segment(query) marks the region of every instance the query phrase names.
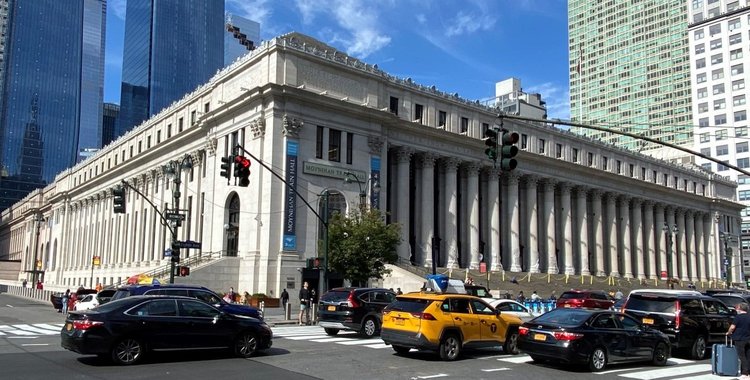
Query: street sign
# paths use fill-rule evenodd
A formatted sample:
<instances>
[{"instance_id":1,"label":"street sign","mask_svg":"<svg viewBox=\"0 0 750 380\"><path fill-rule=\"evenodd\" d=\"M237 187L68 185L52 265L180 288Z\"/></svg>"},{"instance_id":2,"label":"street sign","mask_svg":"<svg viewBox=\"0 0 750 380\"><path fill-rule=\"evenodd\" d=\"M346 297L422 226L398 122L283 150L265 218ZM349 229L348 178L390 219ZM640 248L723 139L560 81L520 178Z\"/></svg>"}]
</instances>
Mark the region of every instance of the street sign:
<instances>
[{"instance_id":1,"label":"street sign","mask_svg":"<svg viewBox=\"0 0 750 380\"><path fill-rule=\"evenodd\" d=\"M176 244L179 248L190 249L201 249L201 244L200 242L190 241L177 241Z\"/></svg>"},{"instance_id":2,"label":"street sign","mask_svg":"<svg viewBox=\"0 0 750 380\"><path fill-rule=\"evenodd\" d=\"M729 265L729 259L724 259L723 264L725 265Z\"/></svg>"},{"instance_id":3,"label":"street sign","mask_svg":"<svg viewBox=\"0 0 750 380\"><path fill-rule=\"evenodd\" d=\"M168 249L165 249L164 253L164 257L171 257L172 255L172 249L170 248L166 248Z\"/></svg>"},{"instance_id":4,"label":"street sign","mask_svg":"<svg viewBox=\"0 0 750 380\"><path fill-rule=\"evenodd\" d=\"M165 216L167 218L166 219L174 221L184 221L185 219L185 214L183 214L172 212L167 212Z\"/></svg>"}]
</instances>

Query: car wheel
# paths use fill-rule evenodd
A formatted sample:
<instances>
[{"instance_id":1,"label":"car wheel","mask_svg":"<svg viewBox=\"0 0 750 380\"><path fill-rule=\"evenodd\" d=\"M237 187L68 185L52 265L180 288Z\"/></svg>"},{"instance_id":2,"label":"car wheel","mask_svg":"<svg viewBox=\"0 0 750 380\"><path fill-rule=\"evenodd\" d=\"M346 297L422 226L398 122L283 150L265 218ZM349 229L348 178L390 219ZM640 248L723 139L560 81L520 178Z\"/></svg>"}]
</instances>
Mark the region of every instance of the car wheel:
<instances>
[{"instance_id":1,"label":"car wheel","mask_svg":"<svg viewBox=\"0 0 750 380\"><path fill-rule=\"evenodd\" d=\"M452 361L457 359L460 353L461 349L461 342L459 338L456 334L447 334L441 341L439 347L439 352L441 359L448 361Z\"/></svg>"},{"instance_id":2,"label":"car wheel","mask_svg":"<svg viewBox=\"0 0 750 380\"><path fill-rule=\"evenodd\" d=\"M142 343L138 339L132 338L125 338L118 341L113 347L111 353L111 358L115 363L123 365L131 365L136 363L141 359L144 354L145 349Z\"/></svg>"},{"instance_id":3,"label":"car wheel","mask_svg":"<svg viewBox=\"0 0 750 380\"><path fill-rule=\"evenodd\" d=\"M396 354L401 355L405 355L409 353L410 352L410 348L408 347L393 345L392 347Z\"/></svg>"},{"instance_id":4,"label":"car wheel","mask_svg":"<svg viewBox=\"0 0 750 380\"><path fill-rule=\"evenodd\" d=\"M607 362L607 355L603 348L597 346L592 352L589 357L588 365L590 371L594 372L598 372L603 370L606 366Z\"/></svg>"},{"instance_id":5,"label":"car wheel","mask_svg":"<svg viewBox=\"0 0 750 380\"><path fill-rule=\"evenodd\" d=\"M669 347L664 343L658 343L655 348L654 351L652 363L657 366L662 366L666 365L669 355Z\"/></svg>"},{"instance_id":6,"label":"car wheel","mask_svg":"<svg viewBox=\"0 0 750 380\"><path fill-rule=\"evenodd\" d=\"M376 335L378 331L378 323L376 319L372 317L368 317L364 322L361 329L361 334L365 336L366 338L370 338Z\"/></svg>"},{"instance_id":7,"label":"car wheel","mask_svg":"<svg viewBox=\"0 0 750 380\"><path fill-rule=\"evenodd\" d=\"M236 355L244 358L248 358L252 356L256 353L258 345L258 341L256 335L251 332L244 332L238 336L235 342L235 353Z\"/></svg>"},{"instance_id":8,"label":"car wheel","mask_svg":"<svg viewBox=\"0 0 750 380\"><path fill-rule=\"evenodd\" d=\"M338 329L328 328L324 328L325 333L330 336L334 336L338 334L339 332L339 330Z\"/></svg>"},{"instance_id":9,"label":"car wheel","mask_svg":"<svg viewBox=\"0 0 750 380\"><path fill-rule=\"evenodd\" d=\"M690 355L692 359L700 360L705 358L706 350L706 341L705 337L699 335L694 342L691 348Z\"/></svg>"},{"instance_id":10,"label":"car wheel","mask_svg":"<svg viewBox=\"0 0 750 380\"><path fill-rule=\"evenodd\" d=\"M518 331L514 330L509 332L507 336L503 347L503 351L507 354L516 355L519 353L518 344Z\"/></svg>"}]
</instances>

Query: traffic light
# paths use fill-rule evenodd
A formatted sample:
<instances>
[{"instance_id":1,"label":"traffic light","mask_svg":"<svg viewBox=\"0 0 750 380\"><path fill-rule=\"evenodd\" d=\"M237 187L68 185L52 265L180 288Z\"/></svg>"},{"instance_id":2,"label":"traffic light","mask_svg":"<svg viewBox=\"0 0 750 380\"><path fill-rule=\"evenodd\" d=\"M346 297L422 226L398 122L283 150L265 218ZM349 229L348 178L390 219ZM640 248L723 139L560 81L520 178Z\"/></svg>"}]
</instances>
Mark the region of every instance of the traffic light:
<instances>
[{"instance_id":1,"label":"traffic light","mask_svg":"<svg viewBox=\"0 0 750 380\"><path fill-rule=\"evenodd\" d=\"M314 267L314 259L312 258L307 258L306 261L306 269L313 269Z\"/></svg>"},{"instance_id":2,"label":"traffic light","mask_svg":"<svg viewBox=\"0 0 750 380\"><path fill-rule=\"evenodd\" d=\"M175 242L173 242L171 246L172 253L171 256L171 261L175 263L179 263L180 261L180 249L179 245Z\"/></svg>"},{"instance_id":3,"label":"traffic light","mask_svg":"<svg viewBox=\"0 0 750 380\"><path fill-rule=\"evenodd\" d=\"M226 177L229 181L230 177L230 173L232 162L232 156L226 156L221 158L221 162L222 162L220 166L221 170L220 174L222 177Z\"/></svg>"},{"instance_id":4,"label":"traffic light","mask_svg":"<svg viewBox=\"0 0 750 380\"><path fill-rule=\"evenodd\" d=\"M243 187L247 187L250 183L249 179L251 163L249 159L240 155L234 157L235 168L234 169L234 175L237 180L238 178L238 185Z\"/></svg>"},{"instance_id":5,"label":"traffic light","mask_svg":"<svg viewBox=\"0 0 750 380\"><path fill-rule=\"evenodd\" d=\"M125 214L125 190L123 186L118 186L113 189L113 197L114 213L118 213Z\"/></svg>"},{"instance_id":6,"label":"traffic light","mask_svg":"<svg viewBox=\"0 0 750 380\"><path fill-rule=\"evenodd\" d=\"M488 128L485 132L485 136L484 141L486 146L485 153L489 159L495 161L497 160L498 140L498 130L493 128Z\"/></svg>"},{"instance_id":7,"label":"traffic light","mask_svg":"<svg viewBox=\"0 0 750 380\"><path fill-rule=\"evenodd\" d=\"M190 275L190 267L186 266L180 266L178 272L179 276L185 277Z\"/></svg>"},{"instance_id":8,"label":"traffic light","mask_svg":"<svg viewBox=\"0 0 750 380\"><path fill-rule=\"evenodd\" d=\"M503 128L502 133L500 155L500 166L503 171L511 171L517 167L517 162L514 158L518 153L518 147L514 145L519 141L519 134L516 132L511 132Z\"/></svg>"}]
</instances>

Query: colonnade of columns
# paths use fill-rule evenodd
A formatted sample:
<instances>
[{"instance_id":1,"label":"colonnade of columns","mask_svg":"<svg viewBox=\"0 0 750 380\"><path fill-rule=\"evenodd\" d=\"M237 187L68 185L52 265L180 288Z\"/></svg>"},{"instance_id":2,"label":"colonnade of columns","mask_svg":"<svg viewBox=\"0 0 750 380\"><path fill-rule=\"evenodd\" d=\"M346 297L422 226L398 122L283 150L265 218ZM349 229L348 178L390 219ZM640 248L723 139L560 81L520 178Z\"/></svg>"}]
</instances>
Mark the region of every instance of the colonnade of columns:
<instances>
[{"instance_id":1,"label":"colonnade of columns","mask_svg":"<svg viewBox=\"0 0 750 380\"><path fill-rule=\"evenodd\" d=\"M396 175L391 177L397 191L389 195L397 198L392 204L398 208L393 213L402 226L403 241L399 251L400 258L430 267L434 256L437 266L478 268L481 262L487 263L487 269L517 272L578 274L646 279L660 278L662 272L685 281L698 281L720 278L718 257L714 257L718 227L708 210L689 209L620 192L603 190L594 184L574 183L517 171L502 174L495 167L482 167L478 162L461 162L454 157L442 158L432 153L418 153L407 149L398 151ZM677 231L668 247L666 235L676 223ZM417 202L418 216L409 215L411 202ZM410 186L415 186L414 199L409 198ZM410 169L419 180L410 181ZM409 237L410 222L415 233Z\"/></svg>"}]
</instances>

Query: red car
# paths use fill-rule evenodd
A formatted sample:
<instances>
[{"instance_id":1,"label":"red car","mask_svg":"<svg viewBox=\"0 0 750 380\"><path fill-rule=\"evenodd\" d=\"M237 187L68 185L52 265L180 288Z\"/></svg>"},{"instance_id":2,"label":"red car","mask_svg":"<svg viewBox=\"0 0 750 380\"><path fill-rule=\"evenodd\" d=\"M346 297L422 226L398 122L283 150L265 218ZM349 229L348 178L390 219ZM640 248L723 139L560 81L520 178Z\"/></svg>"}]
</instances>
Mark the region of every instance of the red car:
<instances>
[{"instance_id":1,"label":"red car","mask_svg":"<svg viewBox=\"0 0 750 380\"><path fill-rule=\"evenodd\" d=\"M608 309L614 305L615 301L608 294L603 291L591 290L573 290L562 293L557 301L556 306L558 308L579 308L602 309Z\"/></svg>"}]
</instances>

